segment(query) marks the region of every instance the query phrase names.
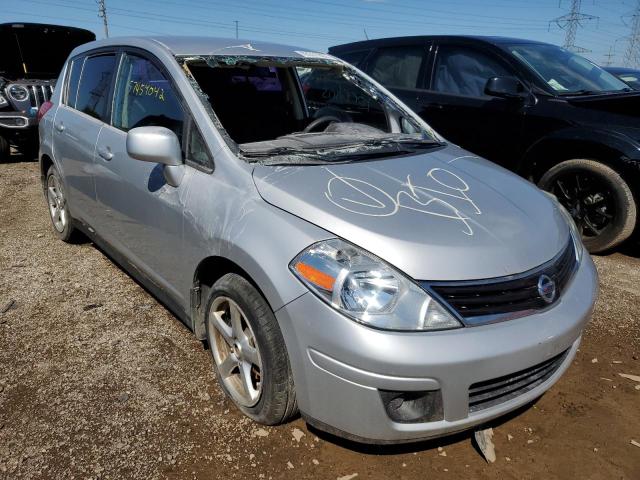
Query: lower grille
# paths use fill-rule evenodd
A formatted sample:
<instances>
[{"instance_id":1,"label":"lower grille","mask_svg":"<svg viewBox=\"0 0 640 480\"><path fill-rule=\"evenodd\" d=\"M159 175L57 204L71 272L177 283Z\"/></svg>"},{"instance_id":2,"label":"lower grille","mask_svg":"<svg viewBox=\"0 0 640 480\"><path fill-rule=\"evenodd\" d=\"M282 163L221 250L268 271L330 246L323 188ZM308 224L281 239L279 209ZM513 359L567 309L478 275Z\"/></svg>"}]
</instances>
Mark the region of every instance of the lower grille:
<instances>
[{"instance_id":1,"label":"lower grille","mask_svg":"<svg viewBox=\"0 0 640 480\"><path fill-rule=\"evenodd\" d=\"M472 413L500 404L517 397L531 390L540 385L550 378L558 369L568 354L568 349L562 353L544 362L524 370L508 375L494 379L472 384L469 389L469 412Z\"/></svg>"}]
</instances>

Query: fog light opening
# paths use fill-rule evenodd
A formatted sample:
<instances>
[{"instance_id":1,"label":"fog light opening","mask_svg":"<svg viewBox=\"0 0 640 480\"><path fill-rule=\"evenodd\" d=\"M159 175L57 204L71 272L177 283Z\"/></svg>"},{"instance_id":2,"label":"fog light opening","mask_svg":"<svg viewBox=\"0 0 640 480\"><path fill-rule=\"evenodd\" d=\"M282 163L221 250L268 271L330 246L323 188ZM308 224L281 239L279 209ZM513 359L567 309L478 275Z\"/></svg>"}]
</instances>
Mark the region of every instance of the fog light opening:
<instances>
[{"instance_id":1,"label":"fog light opening","mask_svg":"<svg viewBox=\"0 0 640 480\"><path fill-rule=\"evenodd\" d=\"M427 391L415 391L407 392L380 390L379 392L387 414L392 421L400 423L413 423L428 422L444 420L441 390Z\"/></svg>"}]
</instances>

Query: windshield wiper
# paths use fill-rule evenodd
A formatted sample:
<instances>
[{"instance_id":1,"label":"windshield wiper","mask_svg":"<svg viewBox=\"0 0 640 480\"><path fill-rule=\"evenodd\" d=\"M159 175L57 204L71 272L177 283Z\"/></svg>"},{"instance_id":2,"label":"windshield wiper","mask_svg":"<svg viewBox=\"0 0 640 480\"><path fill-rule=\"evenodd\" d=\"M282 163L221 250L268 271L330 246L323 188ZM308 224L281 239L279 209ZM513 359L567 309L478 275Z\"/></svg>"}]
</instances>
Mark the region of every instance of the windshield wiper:
<instances>
[{"instance_id":1,"label":"windshield wiper","mask_svg":"<svg viewBox=\"0 0 640 480\"><path fill-rule=\"evenodd\" d=\"M602 95L620 93L627 93L632 91L632 89L628 87L618 90L604 90L598 91L583 89L573 91L563 92L558 95L565 96L579 96L598 95Z\"/></svg>"}]
</instances>

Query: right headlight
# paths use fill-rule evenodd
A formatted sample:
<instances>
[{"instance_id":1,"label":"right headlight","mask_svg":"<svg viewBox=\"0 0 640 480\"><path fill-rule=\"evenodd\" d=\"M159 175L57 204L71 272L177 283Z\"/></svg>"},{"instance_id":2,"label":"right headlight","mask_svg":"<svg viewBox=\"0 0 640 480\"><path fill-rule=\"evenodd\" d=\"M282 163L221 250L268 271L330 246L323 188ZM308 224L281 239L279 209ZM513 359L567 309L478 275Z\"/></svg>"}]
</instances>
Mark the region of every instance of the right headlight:
<instances>
[{"instance_id":1,"label":"right headlight","mask_svg":"<svg viewBox=\"0 0 640 480\"><path fill-rule=\"evenodd\" d=\"M331 239L313 244L298 255L290 264L291 271L311 290L332 307L356 321L377 328L390 330L413 331L442 330L462 327L461 323L433 298L403 274L373 255L340 239Z\"/></svg>"}]
</instances>

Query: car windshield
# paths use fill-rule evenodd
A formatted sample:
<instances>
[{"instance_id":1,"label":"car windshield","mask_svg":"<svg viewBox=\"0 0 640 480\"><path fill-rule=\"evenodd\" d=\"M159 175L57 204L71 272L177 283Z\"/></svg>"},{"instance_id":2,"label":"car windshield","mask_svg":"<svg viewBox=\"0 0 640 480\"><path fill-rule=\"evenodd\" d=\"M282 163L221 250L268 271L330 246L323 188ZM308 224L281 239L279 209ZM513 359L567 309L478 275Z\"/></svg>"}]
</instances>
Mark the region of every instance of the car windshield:
<instances>
[{"instance_id":1,"label":"car windshield","mask_svg":"<svg viewBox=\"0 0 640 480\"><path fill-rule=\"evenodd\" d=\"M239 57L213 56L183 59L183 63L205 100L215 121L219 123L227 135L227 140L244 159L266 163L312 163L332 161L350 161L365 157L403 154L440 145L442 141L421 119L399 103L385 90L376 86L372 81L347 64L327 55L315 54L319 57Z\"/></svg>"},{"instance_id":2,"label":"car windshield","mask_svg":"<svg viewBox=\"0 0 640 480\"><path fill-rule=\"evenodd\" d=\"M508 50L515 56L527 65L555 91L559 94L591 94L609 92L620 92L629 90L628 86L613 75L586 59L569 51L553 45L541 44L517 44L507 46Z\"/></svg>"}]
</instances>

